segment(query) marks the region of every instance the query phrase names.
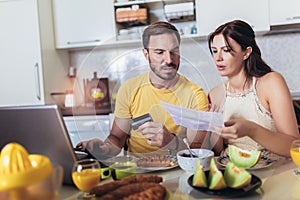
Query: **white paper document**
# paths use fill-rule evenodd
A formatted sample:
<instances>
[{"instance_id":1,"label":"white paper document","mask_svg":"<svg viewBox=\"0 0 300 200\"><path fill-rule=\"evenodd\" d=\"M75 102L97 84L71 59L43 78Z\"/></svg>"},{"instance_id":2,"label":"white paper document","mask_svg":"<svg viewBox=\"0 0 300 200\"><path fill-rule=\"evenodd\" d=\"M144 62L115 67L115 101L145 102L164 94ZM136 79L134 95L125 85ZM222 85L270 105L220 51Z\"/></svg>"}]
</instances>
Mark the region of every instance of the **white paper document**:
<instances>
[{"instance_id":1,"label":"white paper document","mask_svg":"<svg viewBox=\"0 0 300 200\"><path fill-rule=\"evenodd\" d=\"M169 113L173 119L176 124L193 130L213 131L212 126L224 127L223 126L224 120L223 115L222 113L216 112L209 112L194 110L177 106L161 101L161 102L164 107Z\"/></svg>"}]
</instances>

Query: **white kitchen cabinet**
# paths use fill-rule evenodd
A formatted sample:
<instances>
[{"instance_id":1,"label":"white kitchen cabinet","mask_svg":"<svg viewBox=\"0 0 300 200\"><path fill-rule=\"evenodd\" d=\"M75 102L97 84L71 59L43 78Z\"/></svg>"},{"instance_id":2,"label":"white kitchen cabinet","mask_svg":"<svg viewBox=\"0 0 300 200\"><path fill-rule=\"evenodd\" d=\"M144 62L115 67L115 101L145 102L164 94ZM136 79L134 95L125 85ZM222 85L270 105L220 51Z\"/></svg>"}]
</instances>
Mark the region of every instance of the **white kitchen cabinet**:
<instances>
[{"instance_id":1,"label":"white kitchen cabinet","mask_svg":"<svg viewBox=\"0 0 300 200\"><path fill-rule=\"evenodd\" d=\"M271 26L278 25L284 25L300 23L300 1L298 0L288 0L282 1L284 0L270 0L270 24Z\"/></svg>"},{"instance_id":2,"label":"white kitchen cabinet","mask_svg":"<svg viewBox=\"0 0 300 200\"><path fill-rule=\"evenodd\" d=\"M196 35L195 33L191 34L191 29L195 23L195 0L139 0L134 1L119 1L114 4L117 34L117 44L124 43L136 42L140 43L143 30L147 25L152 23L156 21L168 21L176 26L183 33L182 38L188 37L189 38Z\"/></svg>"},{"instance_id":3,"label":"white kitchen cabinet","mask_svg":"<svg viewBox=\"0 0 300 200\"><path fill-rule=\"evenodd\" d=\"M1 82L0 87L1 93L0 104L3 105L26 104L44 104L43 75L40 48L40 40L38 20L37 4L36 0L23 0L15 1L11 0L9 1L0 1L0 24L1 28L0 35L0 53L1 57L0 62L0 76Z\"/></svg>"},{"instance_id":4,"label":"white kitchen cabinet","mask_svg":"<svg viewBox=\"0 0 300 200\"><path fill-rule=\"evenodd\" d=\"M212 32L220 25L226 22L237 19L243 20L249 23L253 28L256 33L265 32L270 30L269 17L269 0L255 0L251 1L231 0L222 1L220 0L196 0L196 16L198 32L200 36L207 36Z\"/></svg>"},{"instance_id":5,"label":"white kitchen cabinet","mask_svg":"<svg viewBox=\"0 0 300 200\"><path fill-rule=\"evenodd\" d=\"M114 8L113 0L53 0L54 24L55 28L56 46L59 49L67 48L86 47L99 45L110 41L114 41L116 33L115 31Z\"/></svg>"},{"instance_id":6,"label":"white kitchen cabinet","mask_svg":"<svg viewBox=\"0 0 300 200\"><path fill-rule=\"evenodd\" d=\"M51 23L52 16L49 7L50 0L7 0L5 1L0 1L0 25L1 29L0 34L0 78L1 82L0 87L1 95L0 102L0 106L27 105L44 104L51 99L50 92L54 87L57 89L61 88L60 84L63 82L61 77L64 70L64 64L65 56L63 52L59 55L55 51L54 44L50 44L54 41L52 34ZM52 73L46 74L49 70Z\"/></svg>"},{"instance_id":7,"label":"white kitchen cabinet","mask_svg":"<svg viewBox=\"0 0 300 200\"><path fill-rule=\"evenodd\" d=\"M81 116L64 116L64 121L73 145L75 147L78 142L88 140L93 138L97 138L103 140L105 140L108 135L109 135L111 124L111 119L110 115L85 115Z\"/></svg>"}]
</instances>

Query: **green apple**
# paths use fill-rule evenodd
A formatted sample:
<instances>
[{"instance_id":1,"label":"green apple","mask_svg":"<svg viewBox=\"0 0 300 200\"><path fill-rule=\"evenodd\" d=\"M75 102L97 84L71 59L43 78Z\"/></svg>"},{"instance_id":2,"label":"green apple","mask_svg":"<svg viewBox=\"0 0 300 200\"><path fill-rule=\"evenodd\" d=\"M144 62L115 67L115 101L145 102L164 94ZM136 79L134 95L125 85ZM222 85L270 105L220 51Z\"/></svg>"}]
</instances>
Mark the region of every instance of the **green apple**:
<instances>
[{"instance_id":1,"label":"green apple","mask_svg":"<svg viewBox=\"0 0 300 200\"><path fill-rule=\"evenodd\" d=\"M249 150L244 150L233 145L229 145L229 155L230 161L234 163L236 166L246 168L250 168L256 165L260 159L261 157L261 151L257 150L247 151Z\"/></svg>"},{"instance_id":2,"label":"green apple","mask_svg":"<svg viewBox=\"0 0 300 200\"><path fill-rule=\"evenodd\" d=\"M208 183L209 181L209 189L213 190L217 190L226 188L227 187L225 182L224 177L222 173L218 168L215 162L214 158L212 158L210 164L210 169Z\"/></svg>"},{"instance_id":3,"label":"green apple","mask_svg":"<svg viewBox=\"0 0 300 200\"><path fill-rule=\"evenodd\" d=\"M226 183L226 184L228 187L238 189L250 184L252 177L252 175L247 171L243 168L241 168L237 166L233 163L232 162L228 162L225 169L224 176Z\"/></svg>"},{"instance_id":4,"label":"green apple","mask_svg":"<svg viewBox=\"0 0 300 200\"><path fill-rule=\"evenodd\" d=\"M193 183L192 181L193 186L201 187L205 187L206 189L207 185L207 180L204 170L203 166L202 166L200 158L199 158L196 165L195 172L194 170Z\"/></svg>"}]
</instances>

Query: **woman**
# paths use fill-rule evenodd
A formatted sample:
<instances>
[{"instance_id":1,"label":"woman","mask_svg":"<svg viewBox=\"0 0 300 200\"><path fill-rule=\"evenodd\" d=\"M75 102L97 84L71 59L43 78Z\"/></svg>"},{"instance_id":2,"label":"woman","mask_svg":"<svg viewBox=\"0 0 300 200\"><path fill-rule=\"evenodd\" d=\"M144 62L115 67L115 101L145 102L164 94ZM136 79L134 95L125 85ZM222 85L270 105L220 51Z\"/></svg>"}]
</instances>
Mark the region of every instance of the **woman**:
<instances>
[{"instance_id":1,"label":"woman","mask_svg":"<svg viewBox=\"0 0 300 200\"><path fill-rule=\"evenodd\" d=\"M255 35L253 29L244 21L236 20L224 24L220 26L209 36L208 41L209 48L220 76L229 78L225 82L212 89L209 93L210 104L218 108L224 115L224 126L216 132L220 132L220 137L216 134L212 135L211 141L215 143L214 150L219 153L222 151L226 153L227 144L232 144L241 148L251 150L256 149L263 150L264 155L273 159L277 159L283 157L290 157L289 149L292 141L299 138L299 134L291 97L289 90L285 81L281 74L272 70L261 58L261 52L255 41Z\"/></svg>"}]
</instances>

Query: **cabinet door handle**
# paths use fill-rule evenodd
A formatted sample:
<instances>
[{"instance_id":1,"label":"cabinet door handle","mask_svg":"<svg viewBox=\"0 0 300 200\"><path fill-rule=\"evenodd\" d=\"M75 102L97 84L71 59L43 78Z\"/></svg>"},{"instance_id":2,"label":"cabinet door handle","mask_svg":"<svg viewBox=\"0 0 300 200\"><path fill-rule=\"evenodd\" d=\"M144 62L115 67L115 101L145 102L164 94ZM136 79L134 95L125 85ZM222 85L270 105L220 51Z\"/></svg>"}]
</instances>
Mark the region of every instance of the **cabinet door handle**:
<instances>
[{"instance_id":1,"label":"cabinet door handle","mask_svg":"<svg viewBox=\"0 0 300 200\"><path fill-rule=\"evenodd\" d=\"M291 17L287 17L286 19L287 21L292 20L300 19L300 16L293 16Z\"/></svg>"},{"instance_id":2,"label":"cabinet door handle","mask_svg":"<svg viewBox=\"0 0 300 200\"><path fill-rule=\"evenodd\" d=\"M35 68L34 66L35 74L35 82L36 92L36 96L38 100L41 100L41 96L40 85L39 68L39 67L38 63L35 63Z\"/></svg>"},{"instance_id":3,"label":"cabinet door handle","mask_svg":"<svg viewBox=\"0 0 300 200\"><path fill-rule=\"evenodd\" d=\"M94 40L90 40L82 41L68 41L67 43L68 45L75 44L89 43L100 42L100 40L98 39Z\"/></svg>"}]
</instances>

